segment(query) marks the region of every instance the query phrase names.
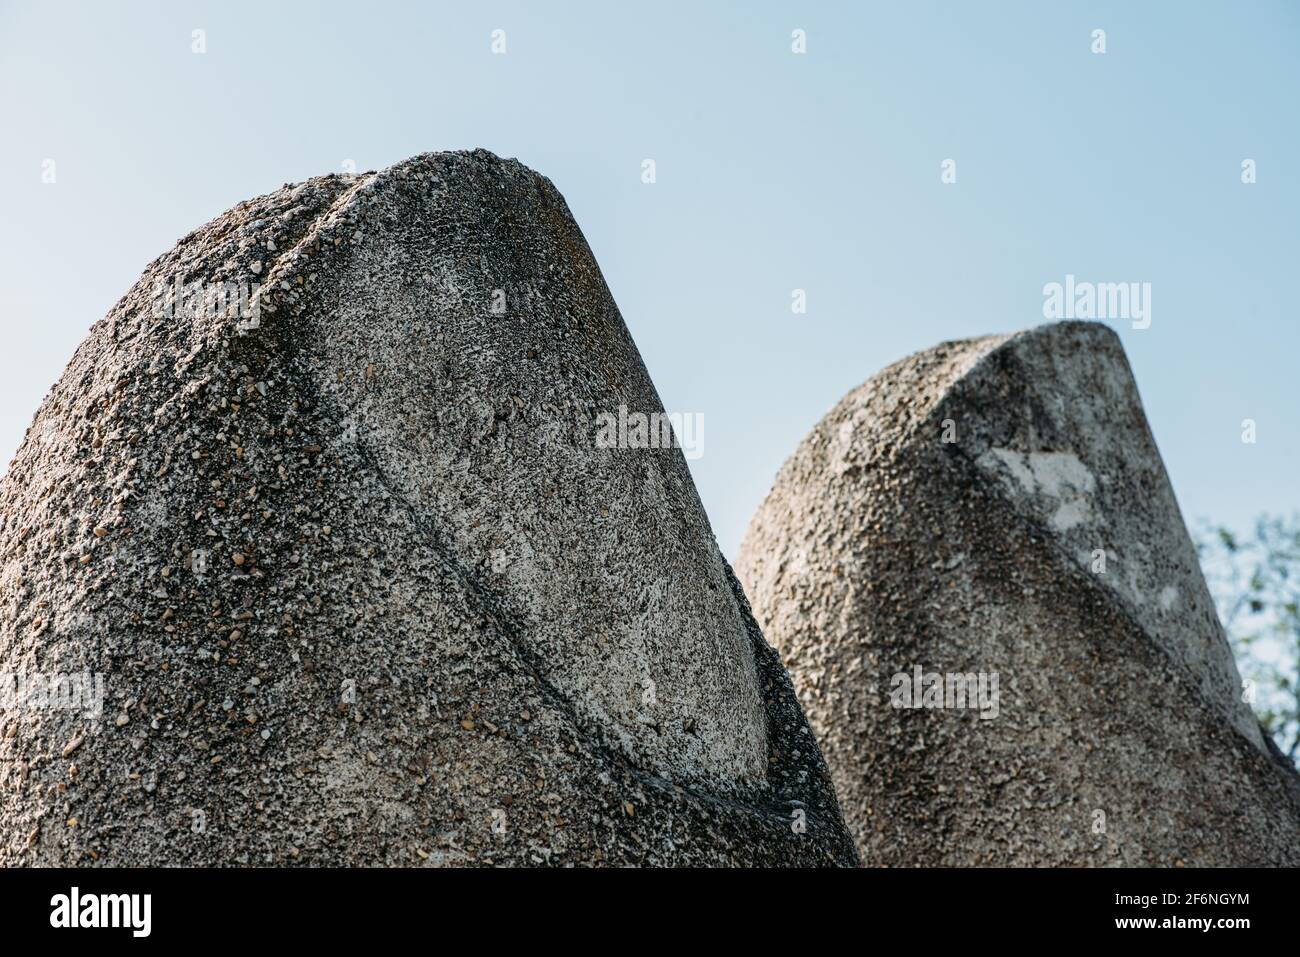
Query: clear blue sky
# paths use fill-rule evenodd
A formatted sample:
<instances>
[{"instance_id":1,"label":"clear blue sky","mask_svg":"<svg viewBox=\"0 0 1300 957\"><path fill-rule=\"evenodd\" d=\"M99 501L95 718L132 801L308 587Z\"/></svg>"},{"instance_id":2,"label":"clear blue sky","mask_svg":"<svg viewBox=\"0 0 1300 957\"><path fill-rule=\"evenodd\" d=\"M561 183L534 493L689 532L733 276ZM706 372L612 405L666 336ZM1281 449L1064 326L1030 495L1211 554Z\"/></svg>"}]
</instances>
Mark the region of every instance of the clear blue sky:
<instances>
[{"instance_id":1,"label":"clear blue sky","mask_svg":"<svg viewBox=\"0 0 1300 957\"><path fill-rule=\"evenodd\" d=\"M0 0L0 322L0 457L7 464L40 400L88 329L175 240L240 200L322 172L378 168L419 152L480 146L527 163L557 183L589 240L668 409L704 413L704 455L690 464L724 551L731 556L778 468L809 428L849 389L891 361L944 339L1017 329L1042 322L1042 285L1065 278L1152 283L1152 328L1139 331L1117 322L1185 514L1243 524L1259 511L1293 511L1300 464L1295 286L1300 270L1300 3L576 3L16 3ZM1258 444L1241 444L1241 419L1258 421ZM940 183L940 161L957 160L957 184ZM1242 159L1257 160L1258 183L1240 183ZM791 314L793 288L807 289L808 313ZM1092 29L1107 30L1107 53L1090 53ZM790 53L793 29L807 31L807 55ZM506 30L507 54L492 55L491 30ZM641 183L642 159L657 161L657 183ZM206 30L207 53L191 53L192 30ZM55 159L57 183L41 183L43 160Z\"/></svg>"}]
</instances>

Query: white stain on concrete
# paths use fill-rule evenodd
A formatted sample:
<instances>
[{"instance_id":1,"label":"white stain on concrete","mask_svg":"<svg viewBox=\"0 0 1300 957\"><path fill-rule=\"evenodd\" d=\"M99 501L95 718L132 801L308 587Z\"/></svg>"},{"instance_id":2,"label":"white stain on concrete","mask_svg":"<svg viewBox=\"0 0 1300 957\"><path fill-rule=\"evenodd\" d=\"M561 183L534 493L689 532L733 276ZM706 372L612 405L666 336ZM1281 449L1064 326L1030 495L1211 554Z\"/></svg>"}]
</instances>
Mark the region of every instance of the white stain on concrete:
<instances>
[{"instance_id":1,"label":"white stain on concrete","mask_svg":"<svg viewBox=\"0 0 1300 957\"><path fill-rule=\"evenodd\" d=\"M1083 498L1076 498L1061 504L1050 520L1053 527L1060 531L1066 531L1090 520L1091 516L1091 509L1087 500Z\"/></svg>"},{"instance_id":2,"label":"white stain on concrete","mask_svg":"<svg viewBox=\"0 0 1300 957\"><path fill-rule=\"evenodd\" d=\"M996 470L998 463L1014 477L1025 491L1042 493L1057 498L1092 493L1096 487L1096 479L1083 462L1072 452L1037 452L1023 453L1013 449L993 447L979 458L979 465Z\"/></svg>"},{"instance_id":3,"label":"white stain on concrete","mask_svg":"<svg viewBox=\"0 0 1300 957\"><path fill-rule=\"evenodd\" d=\"M999 462L1020 485L1025 491L1034 492L1037 486L1037 481L1023 454L1016 450L993 447L986 452L978 459L978 464L991 471L998 471Z\"/></svg>"},{"instance_id":4,"label":"white stain on concrete","mask_svg":"<svg viewBox=\"0 0 1300 957\"><path fill-rule=\"evenodd\" d=\"M1066 531L1093 520L1089 496L1096 491L1096 478L1073 452L1037 452L1023 453L1013 449L993 447L980 457L977 463L987 470L1009 476L1021 490L1031 495L1043 495L1058 503L1049 520L1058 531Z\"/></svg>"},{"instance_id":5,"label":"white stain on concrete","mask_svg":"<svg viewBox=\"0 0 1300 957\"><path fill-rule=\"evenodd\" d=\"M1178 588L1172 585L1167 585L1160 592L1158 598L1158 604L1162 611L1168 612L1173 608L1177 600L1179 593Z\"/></svg>"}]
</instances>

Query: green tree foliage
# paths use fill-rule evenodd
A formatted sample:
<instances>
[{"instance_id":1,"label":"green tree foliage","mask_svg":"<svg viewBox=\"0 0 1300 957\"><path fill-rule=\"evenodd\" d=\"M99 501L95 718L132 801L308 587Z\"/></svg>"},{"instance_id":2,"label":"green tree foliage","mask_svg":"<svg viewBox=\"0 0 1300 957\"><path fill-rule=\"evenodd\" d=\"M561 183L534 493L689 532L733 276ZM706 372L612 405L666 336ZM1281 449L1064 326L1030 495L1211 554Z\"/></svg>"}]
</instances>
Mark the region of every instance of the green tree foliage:
<instances>
[{"instance_id":1,"label":"green tree foliage","mask_svg":"<svg viewBox=\"0 0 1300 957\"><path fill-rule=\"evenodd\" d=\"M1261 515L1250 534L1240 536L1225 527L1204 524L1195 536L1201 564L1245 682L1243 695L1280 748L1293 761L1300 759L1300 516L1284 517Z\"/></svg>"}]
</instances>

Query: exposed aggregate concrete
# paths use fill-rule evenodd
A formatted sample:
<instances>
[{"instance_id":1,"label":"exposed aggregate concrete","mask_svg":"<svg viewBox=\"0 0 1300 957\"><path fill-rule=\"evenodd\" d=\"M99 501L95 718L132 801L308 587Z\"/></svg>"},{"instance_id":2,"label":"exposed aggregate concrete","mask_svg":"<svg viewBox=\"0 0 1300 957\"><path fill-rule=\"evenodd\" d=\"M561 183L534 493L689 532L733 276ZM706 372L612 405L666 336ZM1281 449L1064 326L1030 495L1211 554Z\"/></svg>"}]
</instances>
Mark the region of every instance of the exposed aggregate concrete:
<instances>
[{"instance_id":1,"label":"exposed aggregate concrete","mask_svg":"<svg viewBox=\"0 0 1300 957\"><path fill-rule=\"evenodd\" d=\"M582 235L551 182L516 163L478 151L422 155L375 174L321 177L236 206L162 255L83 343L41 407L0 491L0 672L103 672L108 696L103 719L38 707L0 714L0 864L435 865L480 864L843 865L857 862L822 760L779 659L759 633L742 592L717 547L679 449L597 449L595 417L620 406L652 413L663 408ZM254 315L157 318L154 285L181 281L260 283Z\"/></svg>"},{"instance_id":2,"label":"exposed aggregate concrete","mask_svg":"<svg viewBox=\"0 0 1300 957\"><path fill-rule=\"evenodd\" d=\"M886 368L846 396L799 445L752 521L735 566L764 633L782 653L831 770L844 813L866 865L1300 865L1300 791L1295 770L1278 755L1241 699L1241 686L1116 334L1101 324L1071 322L1011 335L944 343ZM918 664L928 673L999 675L997 717L981 718L977 709L894 707L895 674L913 675Z\"/></svg>"}]
</instances>

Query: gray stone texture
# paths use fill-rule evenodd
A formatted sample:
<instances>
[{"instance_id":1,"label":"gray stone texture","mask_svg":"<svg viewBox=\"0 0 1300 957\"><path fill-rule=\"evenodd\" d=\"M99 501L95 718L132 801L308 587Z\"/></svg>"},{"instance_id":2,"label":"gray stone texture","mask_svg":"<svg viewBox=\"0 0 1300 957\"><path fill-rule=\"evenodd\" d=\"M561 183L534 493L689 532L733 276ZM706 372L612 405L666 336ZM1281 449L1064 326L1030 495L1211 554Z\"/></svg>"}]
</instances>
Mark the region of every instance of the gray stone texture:
<instances>
[{"instance_id":1,"label":"gray stone texture","mask_svg":"<svg viewBox=\"0 0 1300 957\"><path fill-rule=\"evenodd\" d=\"M780 661L764 641L712 534L680 449L597 448L597 417L620 407L652 413L663 408L582 234L551 182L516 163L481 152L422 155L375 174L321 177L242 204L182 240L94 327L41 407L0 491L0 672L103 672L107 696L103 718L30 707L0 715L0 863L416 865L457 864L843 865L857 862L819 753ZM156 316L156 283L260 283L245 315Z\"/></svg>"},{"instance_id":2,"label":"gray stone texture","mask_svg":"<svg viewBox=\"0 0 1300 957\"><path fill-rule=\"evenodd\" d=\"M1295 771L1279 758L1251 714L1117 336L1101 324L1069 322L1015 334L944 343L894 364L851 392L803 440L753 519L735 566L765 635L781 652L829 764L846 819L866 865L1300 865L1300 792ZM999 714L984 720L975 709L894 707L895 674L913 675L918 664L926 673L999 675Z\"/></svg>"}]
</instances>

